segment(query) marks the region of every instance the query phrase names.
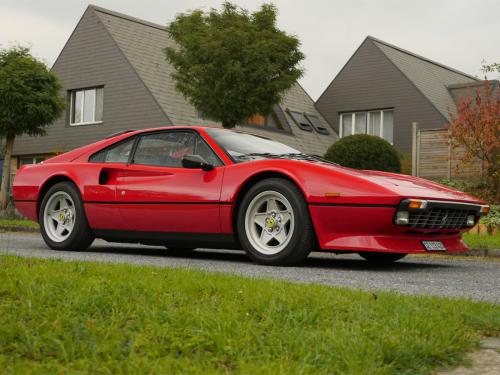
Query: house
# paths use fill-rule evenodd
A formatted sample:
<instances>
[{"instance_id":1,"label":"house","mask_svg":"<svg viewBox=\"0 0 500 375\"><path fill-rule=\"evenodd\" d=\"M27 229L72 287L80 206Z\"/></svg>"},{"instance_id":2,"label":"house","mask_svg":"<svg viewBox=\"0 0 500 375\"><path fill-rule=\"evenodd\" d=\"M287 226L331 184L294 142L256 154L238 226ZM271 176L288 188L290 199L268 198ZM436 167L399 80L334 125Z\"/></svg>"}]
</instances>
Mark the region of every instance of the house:
<instances>
[{"instance_id":1,"label":"house","mask_svg":"<svg viewBox=\"0 0 500 375\"><path fill-rule=\"evenodd\" d=\"M442 128L450 119L450 113L456 113L456 100L460 97L459 92L464 93L470 88L482 84L479 79L375 38L368 36L359 47L316 102L316 107L330 124L338 131L340 137L361 133L366 133L381 136L393 144L401 153L410 153L412 146L412 123L417 122L420 129L431 129Z\"/></svg>"},{"instance_id":2,"label":"house","mask_svg":"<svg viewBox=\"0 0 500 375\"><path fill-rule=\"evenodd\" d=\"M103 138L114 132L127 129L137 129L173 125L201 125L222 126L200 117L196 110L175 88L175 84L171 77L172 67L166 62L164 49L175 44L169 39L165 26L159 25L95 6L89 5L51 69L61 78L68 105L66 113L49 128L46 137L23 136L16 139L14 150L14 167L27 163L39 162L45 158ZM282 142L307 153L324 154L327 148L339 138L314 106L314 102L297 82L286 94L282 103L274 107L274 112L267 116L254 115L238 128Z\"/></svg>"}]
</instances>

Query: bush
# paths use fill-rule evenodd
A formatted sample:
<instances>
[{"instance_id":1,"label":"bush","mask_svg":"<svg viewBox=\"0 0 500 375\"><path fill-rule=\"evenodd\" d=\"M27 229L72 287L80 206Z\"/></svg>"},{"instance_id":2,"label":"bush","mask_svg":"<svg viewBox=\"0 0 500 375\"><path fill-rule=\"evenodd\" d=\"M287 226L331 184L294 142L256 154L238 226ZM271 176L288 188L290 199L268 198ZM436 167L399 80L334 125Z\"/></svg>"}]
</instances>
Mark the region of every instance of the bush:
<instances>
[{"instance_id":1,"label":"bush","mask_svg":"<svg viewBox=\"0 0 500 375\"><path fill-rule=\"evenodd\" d=\"M341 139L337 142L330 146L325 155L325 159L339 164L343 166L359 169L375 170L400 173L401 171L401 163L399 155L395 148L385 140L380 137L362 134L357 135L352 135Z\"/></svg>"},{"instance_id":2,"label":"bush","mask_svg":"<svg viewBox=\"0 0 500 375\"><path fill-rule=\"evenodd\" d=\"M450 187L473 195L486 201L491 205L499 205L500 202L495 198L495 191L489 187L487 183L483 179L461 180L457 180L439 179L438 182L439 183Z\"/></svg>"},{"instance_id":3,"label":"bush","mask_svg":"<svg viewBox=\"0 0 500 375\"><path fill-rule=\"evenodd\" d=\"M500 227L500 205L491 205L489 214L481 218L480 223L486 225L489 231L491 231L496 228Z\"/></svg>"}]
</instances>

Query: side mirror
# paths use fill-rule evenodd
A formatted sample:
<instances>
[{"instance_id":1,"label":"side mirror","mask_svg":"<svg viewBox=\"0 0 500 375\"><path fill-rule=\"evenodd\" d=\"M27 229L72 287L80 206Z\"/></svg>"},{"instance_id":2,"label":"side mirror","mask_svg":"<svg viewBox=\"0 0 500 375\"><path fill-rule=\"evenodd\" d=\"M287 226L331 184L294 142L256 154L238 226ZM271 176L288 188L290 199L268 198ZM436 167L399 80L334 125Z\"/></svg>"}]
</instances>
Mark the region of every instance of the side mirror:
<instances>
[{"instance_id":1,"label":"side mirror","mask_svg":"<svg viewBox=\"0 0 500 375\"><path fill-rule=\"evenodd\" d=\"M205 171L210 171L214 169L214 166L207 162L204 158L199 155L195 155L189 154L183 157L182 161L182 165L184 168L197 169L201 169Z\"/></svg>"}]
</instances>

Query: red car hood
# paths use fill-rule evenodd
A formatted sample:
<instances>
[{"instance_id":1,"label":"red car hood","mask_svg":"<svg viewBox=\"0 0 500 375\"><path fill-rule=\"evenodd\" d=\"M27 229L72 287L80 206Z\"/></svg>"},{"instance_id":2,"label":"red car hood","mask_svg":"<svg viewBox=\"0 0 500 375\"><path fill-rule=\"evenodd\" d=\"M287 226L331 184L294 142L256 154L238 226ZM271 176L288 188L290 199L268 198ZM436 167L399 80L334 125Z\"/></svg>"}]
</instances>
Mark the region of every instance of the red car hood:
<instances>
[{"instance_id":1,"label":"red car hood","mask_svg":"<svg viewBox=\"0 0 500 375\"><path fill-rule=\"evenodd\" d=\"M360 170L324 164L327 168L331 168L349 175L358 177L361 179L380 185L396 194L404 197L421 198L437 200L456 200L465 202L485 204L485 202L471 195L451 188L426 179L405 175L385 172L366 170Z\"/></svg>"}]
</instances>

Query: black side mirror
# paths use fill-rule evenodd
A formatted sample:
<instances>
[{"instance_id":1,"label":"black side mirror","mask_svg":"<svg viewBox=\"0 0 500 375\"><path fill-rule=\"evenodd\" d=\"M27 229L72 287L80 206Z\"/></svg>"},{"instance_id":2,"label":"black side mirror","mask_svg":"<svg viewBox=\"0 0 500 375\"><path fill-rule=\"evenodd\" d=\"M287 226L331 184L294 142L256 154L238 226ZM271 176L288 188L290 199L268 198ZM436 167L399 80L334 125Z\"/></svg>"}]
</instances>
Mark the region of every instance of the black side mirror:
<instances>
[{"instance_id":1,"label":"black side mirror","mask_svg":"<svg viewBox=\"0 0 500 375\"><path fill-rule=\"evenodd\" d=\"M197 169L201 169L205 171L210 171L214 169L214 166L207 162L204 158L199 155L195 155L189 154L183 157L182 161L182 165L184 168Z\"/></svg>"}]
</instances>

